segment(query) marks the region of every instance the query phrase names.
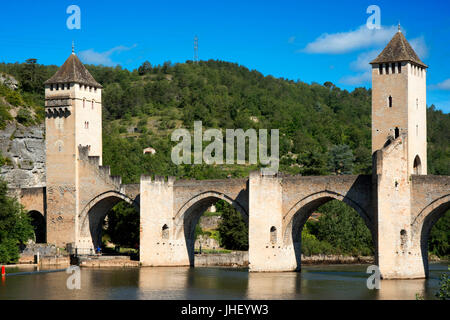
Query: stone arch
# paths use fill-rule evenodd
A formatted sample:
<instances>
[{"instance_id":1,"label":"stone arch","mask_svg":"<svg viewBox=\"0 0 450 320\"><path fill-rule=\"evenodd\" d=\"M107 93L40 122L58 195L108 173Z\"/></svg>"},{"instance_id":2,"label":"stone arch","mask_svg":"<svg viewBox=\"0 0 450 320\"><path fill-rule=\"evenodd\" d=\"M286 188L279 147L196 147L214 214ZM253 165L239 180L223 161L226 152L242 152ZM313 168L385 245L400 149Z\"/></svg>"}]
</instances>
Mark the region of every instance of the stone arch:
<instances>
[{"instance_id":1,"label":"stone arch","mask_svg":"<svg viewBox=\"0 0 450 320\"><path fill-rule=\"evenodd\" d=\"M121 201L123 201L133 205L139 213L139 205L136 200L131 199L126 195L117 191L108 191L98 195L89 201L89 202L83 209L78 217L79 229L79 233L78 233L80 241L83 241L81 247L86 249L94 247L95 248L101 244L101 232L102 224L107 214L115 205Z\"/></svg>"},{"instance_id":2,"label":"stone arch","mask_svg":"<svg viewBox=\"0 0 450 320\"><path fill-rule=\"evenodd\" d=\"M416 157L414 159L413 166L414 174L419 175L422 173L422 167L421 160L419 156L420 155L416 155Z\"/></svg>"},{"instance_id":3,"label":"stone arch","mask_svg":"<svg viewBox=\"0 0 450 320\"><path fill-rule=\"evenodd\" d=\"M411 225L411 229L413 233L413 243L420 243L420 249L422 261L426 276L428 277L429 270L428 266L428 241L431 230L434 225L450 208L450 194L448 194L439 198L435 200L420 211L413 221Z\"/></svg>"},{"instance_id":4,"label":"stone arch","mask_svg":"<svg viewBox=\"0 0 450 320\"><path fill-rule=\"evenodd\" d=\"M332 200L339 200L351 207L361 216L372 235L372 239L375 245L375 232L371 218L363 207L355 201L348 197L333 191L325 190L307 196L296 203L283 217L283 230L282 232L284 245L288 246L293 245L297 262L297 268L300 269L301 259L301 231L304 225L315 209Z\"/></svg>"},{"instance_id":5,"label":"stone arch","mask_svg":"<svg viewBox=\"0 0 450 320\"><path fill-rule=\"evenodd\" d=\"M28 214L31 218L31 223L33 227L35 238L35 243L46 243L46 221L44 215L40 212L36 210L31 210L27 212L29 213Z\"/></svg>"},{"instance_id":6,"label":"stone arch","mask_svg":"<svg viewBox=\"0 0 450 320\"><path fill-rule=\"evenodd\" d=\"M175 235L177 240L184 237L191 266L194 264L194 256L195 228L202 214L213 204L218 200L223 200L233 206L242 216L248 227L248 213L242 204L238 201L220 192L214 191L208 191L196 195L182 205L174 217Z\"/></svg>"}]
</instances>

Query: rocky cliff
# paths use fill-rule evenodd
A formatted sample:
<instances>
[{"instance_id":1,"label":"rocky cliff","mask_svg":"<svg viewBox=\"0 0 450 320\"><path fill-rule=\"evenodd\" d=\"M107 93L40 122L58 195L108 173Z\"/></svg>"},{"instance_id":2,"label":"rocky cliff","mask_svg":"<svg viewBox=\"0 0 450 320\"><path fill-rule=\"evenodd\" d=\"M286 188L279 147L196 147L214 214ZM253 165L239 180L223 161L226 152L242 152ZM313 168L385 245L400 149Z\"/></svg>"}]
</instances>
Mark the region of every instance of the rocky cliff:
<instances>
[{"instance_id":1,"label":"rocky cliff","mask_svg":"<svg viewBox=\"0 0 450 320\"><path fill-rule=\"evenodd\" d=\"M1 167L0 172L0 177L7 181L9 188L41 187L45 186L45 129L43 124L38 126L26 127L17 123L9 123L5 129L0 131L0 149L2 157L6 160L6 164Z\"/></svg>"}]
</instances>

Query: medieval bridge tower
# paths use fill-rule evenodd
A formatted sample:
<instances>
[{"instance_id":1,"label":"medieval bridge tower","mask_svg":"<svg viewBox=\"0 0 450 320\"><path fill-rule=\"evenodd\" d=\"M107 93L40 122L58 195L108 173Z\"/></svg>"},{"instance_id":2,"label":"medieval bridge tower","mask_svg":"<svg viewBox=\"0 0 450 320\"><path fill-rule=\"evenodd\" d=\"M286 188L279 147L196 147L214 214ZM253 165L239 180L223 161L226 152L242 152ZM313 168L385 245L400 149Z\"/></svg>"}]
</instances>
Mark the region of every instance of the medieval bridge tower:
<instances>
[{"instance_id":1,"label":"medieval bridge tower","mask_svg":"<svg viewBox=\"0 0 450 320\"><path fill-rule=\"evenodd\" d=\"M45 82L46 142L46 200L47 242L62 246L70 243L78 248L90 249L100 244L101 229L104 216L113 205L122 199L133 203L135 196L132 191L128 190L128 195L121 183L120 177L111 177L109 167L102 165L102 86L95 80L73 51L70 56L54 76Z\"/></svg>"}]
</instances>

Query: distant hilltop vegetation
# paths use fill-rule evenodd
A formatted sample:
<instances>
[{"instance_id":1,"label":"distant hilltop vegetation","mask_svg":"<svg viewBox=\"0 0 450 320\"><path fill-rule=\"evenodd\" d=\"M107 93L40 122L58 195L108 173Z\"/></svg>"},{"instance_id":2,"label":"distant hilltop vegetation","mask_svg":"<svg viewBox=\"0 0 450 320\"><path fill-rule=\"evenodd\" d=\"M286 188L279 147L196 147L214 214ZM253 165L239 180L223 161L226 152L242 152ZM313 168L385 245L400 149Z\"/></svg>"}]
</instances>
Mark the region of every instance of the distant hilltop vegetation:
<instances>
[{"instance_id":1,"label":"distant hilltop vegetation","mask_svg":"<svg viewBox=\"0 0 450 320\"><path fill-rule=\"evenodd\" d=\"M247 176L249 171L256 169L259 165L174 165L169 158L173 144L170 140L170 134L173 129L182 127L192 129L194 121L202 121L204 128L232 129L237 128L280 129L280 171L291 174L314 175L343 174L366 174L371 172L371 89L359 88L352 91L342 90L330 82L308 84L299 80L295 81L263 75L259 72L234 63L211 60L173 64L169 62L154 66L148 61L136 70L130 71L118 67L87 66L88 70L103 87L103 119L104 163L110 165L112 174L122 176L124 183L138 183L140 175L149 173L199 179ZM19 123L25 126L40 126L44 120L44 82L56 72L57 66L38 65L34 59L29 59L26 63L0 64L0 130L4 130L9 123ZM428 108L428 174L450 175L450 115L437 110L433 105ZM8 155L1 155L0 160L3 165L15 165ZM155 152L142 152L151 147Z\"/></svg>"}]
</instances>

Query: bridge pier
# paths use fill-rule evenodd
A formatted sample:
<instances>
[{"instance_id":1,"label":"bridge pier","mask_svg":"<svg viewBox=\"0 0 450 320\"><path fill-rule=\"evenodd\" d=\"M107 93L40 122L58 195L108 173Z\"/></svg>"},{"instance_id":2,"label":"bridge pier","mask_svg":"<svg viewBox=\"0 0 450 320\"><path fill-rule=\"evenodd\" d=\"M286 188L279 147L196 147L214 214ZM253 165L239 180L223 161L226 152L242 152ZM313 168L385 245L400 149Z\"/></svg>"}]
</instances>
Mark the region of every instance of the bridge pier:
<instances>
[{"instance_id":1,"label":"bridge pier","mask_svg":"<svg viewBox=\"0 0 450 320\"><path fill-rule=\"evenodd\" d=\"M173 218L174 210L174 178L170 177L167 182L163 177L155 177L155 182L148 176L141 176L141 191L140 242L140 261L143 266L187 266L191 265L190 260L193 260L193 253L187 249L191 247L185 238L183 230L184 226L178 226Z\"/></svg>"},{"instance_id":2,"label":"bridge pier","mask_svg":"<svg viewBox=\"0 0 450 320\"><path fill-rule=\"evenodd\" d=\"M412 180L408 171L406 135L402 135L386 147L376 152L374 156L375 183L376 189L374 195L378 230L377 239L377 260L382 279L405 279L426 278L426 273L423 260L428 258L422 256L420 241L415 241L412 226Z\"/></svg>"},{"instance_id":3,"label":"bridge pier","mask_svg":"<svg viewBox=\"0 0 450 320\"><path fill-rule=\"evenodd\" d=\"M254 172L250 173L249 188L249 271L254 272L266 272L293 271L297 269L297 265L295 250L293 244L285 245L282 233L283 227L282 200L282 178L275 176L265 176L258 172Z\"/></svg>"}]
</instances>

